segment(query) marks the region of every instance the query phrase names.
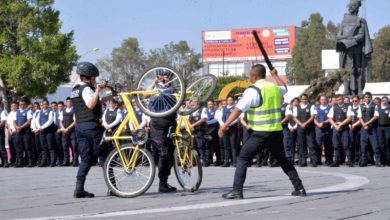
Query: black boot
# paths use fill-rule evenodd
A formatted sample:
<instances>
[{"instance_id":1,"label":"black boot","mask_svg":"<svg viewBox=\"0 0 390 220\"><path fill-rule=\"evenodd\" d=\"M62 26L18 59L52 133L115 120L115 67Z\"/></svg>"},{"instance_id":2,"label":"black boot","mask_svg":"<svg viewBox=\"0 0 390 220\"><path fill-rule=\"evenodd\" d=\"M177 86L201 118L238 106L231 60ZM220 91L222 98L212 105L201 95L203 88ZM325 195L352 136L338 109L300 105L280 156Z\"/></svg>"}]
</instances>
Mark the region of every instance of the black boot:
<instances>
[{"instance_id":1,"label":"black boot","mask_svg":"<svg viewBox=\"0 0 390 220\"><path fill-rule=\"evenodd\" d=\"M76 186L73 197L76 198L93 198L94 196L94 194L92 193L90 193L84 190L84 182L77 181L76 184Z\"/></svg>"},{"instance_id":2,"label":"black boot","mask_svg":"<svg viewBox=\"0 0 390 220\"><path fill-rule=\"evenodd\" d=\"M221 167L229 167L230 165L230 163L225 161L222 165Z\"/></svg>"},{"instance_id":3,"label":"black boot","mask_svg":"<svg viewBox=\"0 0 390 220\"><path fill-rule=\"evenodd\" d=\"M233 190L229 192L222 195L222 198L227 199L243 199L243 191L241 190Z\"/></svg>"},{"instance_id":4,"label":"black boot","mask_svg":"<svg viewBox=\"0 0 390 220\"><path fill-rule=\"evenodd\" d=\"M70 166L70 164L69 160L65 160L62 164L59 165L62 167Z\"/></svg>"},{"instance_id":5,"label":"black boot","mask_svg":"<svg viewBox=\"0 0 390 220\"><path fill-rule=\"evenodd\" d=\"M160 182L159 185L159 191L160 193L164 193L175 192L177 189L175 187L171 186L166 182Z\"/></svg>"},{"instance_id":6,"label":"black boot","mask_svg":"<svg viewBox=\"0 0 390 220\"><path fill-rule=\"evenodd\" d=\"M303 188L299 190L295 190L290 194L293 196L302 196L302 197L306 196L306 192L304 188Z\"/></svg>"}]
</instances>

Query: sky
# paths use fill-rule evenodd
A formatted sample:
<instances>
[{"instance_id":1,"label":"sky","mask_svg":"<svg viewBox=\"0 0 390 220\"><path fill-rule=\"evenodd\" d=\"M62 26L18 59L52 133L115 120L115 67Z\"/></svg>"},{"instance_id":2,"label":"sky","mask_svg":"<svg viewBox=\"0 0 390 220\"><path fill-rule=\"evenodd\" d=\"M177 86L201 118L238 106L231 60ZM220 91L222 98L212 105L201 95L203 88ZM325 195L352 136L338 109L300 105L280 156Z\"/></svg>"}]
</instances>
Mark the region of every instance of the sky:
<instances>
[{"instance_id":1,"label":"sky","mask_svg":"<svg viewBox=\"0 0 390 220\"><path fill-rule=\"evenodd\" d=\"M308 19L311 13L319 12L323 17L325 25L329 20L339 24L347 10L348 0L219 0L144 0L140 1L130 0L56 0L54 8L60 11L60 18L63 23L62 32L74 31L74 41L82 61L95 62L99 59L110 55L113 48L119 47L122 41L130 36L138 39L140 46L146 50L162 47L172 41L177 42L181 40L186 40L190 46L201 53L202 39L202 31L209 30L224 30L244 28L256 28L293 25L300 26L302 20ZM365 0L360 15L366 18L369 26L371 37L381 28L390 24L390 14L388 10L390 6L390 0ZM98 52L90 52L94 48L99 48Z\"/></svg>"}]
</instances>

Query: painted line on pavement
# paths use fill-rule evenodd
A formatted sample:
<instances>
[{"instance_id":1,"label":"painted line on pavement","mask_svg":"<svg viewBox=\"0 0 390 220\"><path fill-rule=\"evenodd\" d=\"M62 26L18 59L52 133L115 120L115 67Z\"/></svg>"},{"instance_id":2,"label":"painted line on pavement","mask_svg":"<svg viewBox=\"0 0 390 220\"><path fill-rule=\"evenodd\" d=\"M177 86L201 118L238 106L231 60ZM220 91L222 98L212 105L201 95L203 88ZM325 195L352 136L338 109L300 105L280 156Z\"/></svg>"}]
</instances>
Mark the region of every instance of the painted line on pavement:
<instances>
[{"instance_id":1,"label":"painted line on pavement","mask_svg":"<svg viewBox=\"0 0 390 220\"><path fill-rule=\"evenodd\" d=\"M275 201L286 200L296 198L303 198L301 197L294 197L288 194L284 195L240 200L231 200L219 202L196 204L187 205L181 206L150 209L141 209L137 210L121 211L102 213L97 213L83 214L60 216L42 217L34 218L16 219L19 220L60 220L77 219L100 218L111 218L123 216L128 216L144 214L175 212L191 210L191 211L204 209L217 208L241 205L251 204L255 203ZM360 187L369 183L369 179L365 177L349 174L318 171L312 171L300 170L299 173L303 173L318 174L327 175L344 178L345 182L334 185L316 189L306 191L309 195L311 194L324 193L335 193L343 191L348 191L356 189Z\"/></svg>"}]
</instances>

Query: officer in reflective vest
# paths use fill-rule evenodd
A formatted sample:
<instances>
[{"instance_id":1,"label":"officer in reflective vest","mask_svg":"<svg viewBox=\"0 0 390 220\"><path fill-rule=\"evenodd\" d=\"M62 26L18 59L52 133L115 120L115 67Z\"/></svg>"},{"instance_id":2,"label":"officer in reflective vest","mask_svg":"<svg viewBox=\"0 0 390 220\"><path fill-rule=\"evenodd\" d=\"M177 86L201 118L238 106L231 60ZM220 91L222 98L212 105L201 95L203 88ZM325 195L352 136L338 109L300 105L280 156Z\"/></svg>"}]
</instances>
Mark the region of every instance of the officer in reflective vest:
<instances>
[{"instance_id":1,"label":"officer in reflective vest","mask_svg":"<svg viewBox=\"0 0 390 220\"><path fill-rule=\"evenodd\" d=\"M54 134L56 129L53 123L54 119L54 114L49 107L49 102L46 100L42 100L42 109L38 115L37 120L38 133L40 134L41 152L41 159L38 165L40 167L45 167L49 165L52 167L56 166L56 161L57 153L54 141Z\"/></svg>"},{"instance_id":2,"label":"officer in reflective vest","mask_svg":"<svg viewBox=\"0 0 390 220\"><path fill-rule=\"evenodd\" d=\"M368 144L371 144L375 155L375 164L380 167L383 166L381 160L382 154L379 148L377 140L377 122L379 115L378 109L372 101L372 95L369 91L364 94L364 103L362 104L358 113L358 117L362 125L361 132L361 144L360 159L359 166L363 167L367 166L367 152Z\"/></svg>"},{"instance_id":3,"label":"officer in reflective vest","mask_svg":"<svg viewBox=\"0 0 390 220\"><path fill-rule=\"evenodd\" d=\"M335 161L329 166L334 167L338 167L341 163L342 158L341 157L342 153L342 149L343 149L348 159L347 164L349 167L353 167L353 163L351 155L350 143L349 130L349 124L351 120L353 113L349 104L345 103L342 95L336 95L336 104L334 104L327 115L331 124L332 124L333 130L332 142L335 149Z\"/></svg>"},{"instance_id":4,"label":"officer in reflective vest","mask_svg":"<svg viewBox=\"0 0 390 220\"><path fill-rule=\"evenodd\" d=\"M76 126L76 137L79 144L79 147L81 162L78 169L76 186L73 197L78 198L89 198L94 197L94 194L85 191L84 186L87 175L92 165L94 155L98 155L100 165L103 167L107 156L100 149L100 144L104 130L99 121L102 116L102 108L99 99L99 93L105 86L96 83L96 79L99 75L99 71L94 64L87 62L82 62L78 63L76 73L80 75L80 82L72 90L71 99L75 110Z\"/></svg>"},{"instance_id":5,"label":"officer in reflective vest","mask_svg":"<svg viewBox=\"0 0 390 220\"><path fill-rule=\"evenodd\" d=\"M324 147L325 153L325 165L329 165L333 163L333 153L332 136L332 131L329 120L327 116L332 106L328 105L328 101L326 96L320 96L319 103L320 101L320 105L315 107L315 110L313 114L315 115L314 122L316 126L315 130L316 142L319 149L317 153L318 161L318 165L321 165L322 163L321 159L322 147Z\"/></svg>"},{"instance_id":6,"label":"officer in reflective vest","mask_svg":"<svg viewBox=\"0 0 390 220\"><path fill-rule=\"evenodd\" d=\"M14 167L23 167L24 163L23 152L27 156L28 162L28 167L33 167L33 155L32 148L30 140L31 136L30 135L30 125L32 117L32 114L30 110L26 108L26 102L22 99L19 103L19 108L13 118L14 122L14 126L16 129L15 143L17 155L17 161Z\"/></svg>"},{"instance_id":7,"label":"officer in reflective vest","mask_svg":"<svg viewBox=\"0 0 390 220\"><path fill-rule=\"evenodd\" d=\"M62 134L62 148L64 156L64 163L60 166L70 166L70 155L69 150L71 147L72 151L72 165L76 168L79 164L79 155L78 144L76 140L75 127L76 123L75 118L75 113L72 102L70 97L67 97L66 102L66 107L61 113L59 117L61 130Z\"/></svg>"},{"instance_id":8,"label":"officer in reflective vest","mask_svg":"<svg viewBox=\"0 0 390 220\"><path fill-rule=\"evenodd\" d=\"M305 196L306 193L298 174L292 163L285 157L283 146L283 136L281 122L281 96L285 94L287 89L287 84L278 77L276 69L272 70L271 74L279 86L277 86L269 82L265 81L266 73L265 66L258 64L252 67L249 76L249 81L254 84L250 88L246 89L242 97L233 111L225 123L219 130L219 137L223 136L230 123L234 121L243 112L247 112L248 116L249 132L250 136L243 146L237 161L237 165L234 178L233 190L229 193L223 194L223 198L228 199L243 199L243 186L246 177L247 167L250 166L253 158L263 147L267 148L280 164L284 172L288 176L294 187L293 196Z\"/></svg>"},{"instance_id":9,"label":"officer in reflective vest","mask_svg":"<svg viewBox=\"0 0 390 220\"><path fill-rule=\"evenodd\" d=\"M390 165L390 106L388 102L388 97L384 95L381 99L381 105L379 109L378 130L378 140L379 146L381 150L384 154L382 159L385 164Z\"/></svg>"}]
</instances>

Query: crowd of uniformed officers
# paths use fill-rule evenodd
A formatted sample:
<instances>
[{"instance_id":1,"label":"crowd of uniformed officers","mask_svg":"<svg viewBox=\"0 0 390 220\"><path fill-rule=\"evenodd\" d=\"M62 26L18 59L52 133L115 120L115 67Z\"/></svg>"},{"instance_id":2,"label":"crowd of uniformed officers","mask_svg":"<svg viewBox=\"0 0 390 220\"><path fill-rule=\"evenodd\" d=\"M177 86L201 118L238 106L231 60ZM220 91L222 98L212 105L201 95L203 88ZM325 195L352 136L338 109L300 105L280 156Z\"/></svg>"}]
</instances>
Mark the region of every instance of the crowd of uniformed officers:
<instances>
[{"instance_id":1,"label":"crowd of uniformed officers","mask_svg":"<svg viewBox=\"0 0 390 220\"><path fill-rule=\"evenodd\" d=\"M280 111L282 115L283 141L286 158L295 164L304 167L308 165L315 167L324 164L331 167L337 167L344 164L350 167L357 165L363 167L371 164L380 167L390 164L390 108L387 95L373 100L371 92L366 92L363 97L345 97L339 94L332 97L321 96L311 104L307 95L303 94L287 103L282 99L282 107ZM226 101L220 102L221 108L217 109L215 101L208 101L206 107L192 114L189 118L191 124L197 126L191 126L198 138L197 146L200 152L204 167L212 163L216 166L236 166L237 157L243 144L248 137L248 127L246 114L241 114L239 120L233 121L223 137L220 140L215 132L219 126L222 126L235 107L236 102L233 97L229 96ZM268 166L275 167L279 165L269 152L264 150L256 156L256 159L252 162L258 166Z\"/></svg>"},{"instance_id":2,"label":"crowd of uniformed officers","mask_svg":"<svg viewBox=\"0 0 390 220\"><path fill-rule=\"evenodd\" d=\"M320 96L314 103L310 103L307 95L303 94L287 103L282 99L282 118L284 150L286 158L295 164L304 167L308 165L315 167L324 164L331 167L337 167L343 164L352 167L356 165L363 167L369 164L380 166L390 165L390 107L387 95L373 100L371 92L366 92L363 97L344 97L338 94L333 97ZM46 100L29 104L24 100L12 102L9 114L2 106L0 110L0 143L1 167L30 167L79 166L79 153L75 130L76 125L72 100L68 97L65 102L50 102ZM248 137L248 127L246 114L242 114L239 119L233 122L222 138L218 138L218 128L222 126L233 110L237 101L230 95L226 100L217 102L210 100L205 103L205 107L198 110L187 117L192 131L196 138L196 148L199 152L204 167L209 165L227 167L236 165L238 155L243 144ZM114 100L110 100L108 106L103 105L103 115L100 122L109 136L117 128L125 116L126 110ZM280 166L268 151L264 150L256 156L253 164L257 166L268 166L275 167ZM151 118L141 112L133 101L134 112L141 127L150 130ZM152 153L157 157L158 151L155 147L151 146ZM6 131L8 135L8 143L6 141ZM5 151L7 143L9 152ZM132 129L131 122L128 129Z\"/></svg>"}]
</instances>

